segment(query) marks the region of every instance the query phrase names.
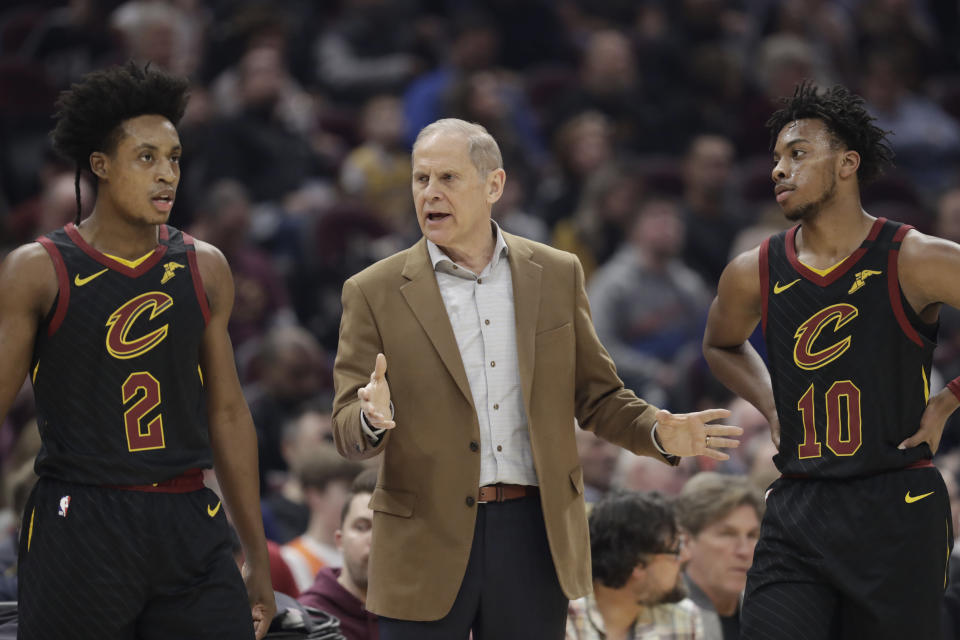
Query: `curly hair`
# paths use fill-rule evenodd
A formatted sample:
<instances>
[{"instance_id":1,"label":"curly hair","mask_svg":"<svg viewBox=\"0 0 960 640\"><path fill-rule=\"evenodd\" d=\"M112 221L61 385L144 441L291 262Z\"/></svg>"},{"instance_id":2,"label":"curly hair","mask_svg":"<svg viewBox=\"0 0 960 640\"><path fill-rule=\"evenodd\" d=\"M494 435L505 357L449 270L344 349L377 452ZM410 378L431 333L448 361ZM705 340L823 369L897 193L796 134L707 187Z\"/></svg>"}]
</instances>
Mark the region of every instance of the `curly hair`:
<instances>
[{"instance_id":1,"label":"curly hair","mask_svg":"<svg viewBox=\"0 0 960 640\"><path fill-rule=\"evenodd\" d=\"M894 153L886 138L888 132L872 124L875 118L866 111L863 99L839 84L822 92L808 80L797 85L793 96L780 100L784 106L773 114L765 124L771 132L771 149L775 146L779 133L788 123L802 119L818 119L823 122L837 145L858 152L861 158L858 174L860 184L866 184L880 176L885 167L892 164Z\"/></svg>"},{"instance_id":2,"label":"curly hair","mask_svg":"<svg viewBox=\"0 0 960 640\"><path fill-rule=\"evenodd\" d=\"M663 552L678 534L673 503L658 492L621 491L610 493L593 506L589 519L589 526L593 579L610 588L617 589L625 585L635 567L643 562L646 555Z\"/></svg>"},{"instance_id":3,"label":"curly hair","mask_svg":"<svg viewBox=\"0 0 960 640\"><path fill-rule=\"evenodd\" d=\"M55 105L55 127L51 133L52 146L60 155L76 164L75 182L77 203L77 222L79 223L81 209L79 179L82 170L89 170L89 155L95 151L112 152L121 139L123 121L143 115L154 114L163 116L176 126L184 114L188 99L189 80L150 69L148 63L143 69L131 61L125 64L89 73L77 83L61 93Z\"/></svg>"}]
</instances>

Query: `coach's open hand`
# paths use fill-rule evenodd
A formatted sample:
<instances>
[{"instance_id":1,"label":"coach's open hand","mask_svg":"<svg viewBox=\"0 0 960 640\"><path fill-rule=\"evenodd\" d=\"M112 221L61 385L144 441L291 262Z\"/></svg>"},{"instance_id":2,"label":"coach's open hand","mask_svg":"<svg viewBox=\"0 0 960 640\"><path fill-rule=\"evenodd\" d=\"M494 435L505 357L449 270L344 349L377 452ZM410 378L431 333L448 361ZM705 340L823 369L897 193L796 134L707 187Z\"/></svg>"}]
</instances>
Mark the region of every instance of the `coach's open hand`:
<instances>
[{"instance_id":1,"label":"coach's open hand","mask_svg":"<svg viewBox=\"0 0 960 640\"><path fill-rule=\"evenodd\" d=\"M378 352L374 370L370 377L370 382L357 391L361 409L371 427L379 429L391 429L395 427L395 423L392 419L390 404L390 390L385 376L387 364L384 354Z\"/></svg>"},{"instance_id":2,"label":"coach's open hand","mask_svg":"<svg viewBox=\"0 0 960 640\"><path fill-rule=\"evenodd\" d=\"M702 411L684 414L673 414L665 410L658 411L655 417L658 423L656 433L664 450L673 455L684 456L704 455L719 460L727 460L730 456L719 449L734 448L739 447L739 441L733 437L743 434L743 429L737 426L705 424L713 420L730 417L731 413L725 409L711 409Z\"/></svg>"}]
</instances>

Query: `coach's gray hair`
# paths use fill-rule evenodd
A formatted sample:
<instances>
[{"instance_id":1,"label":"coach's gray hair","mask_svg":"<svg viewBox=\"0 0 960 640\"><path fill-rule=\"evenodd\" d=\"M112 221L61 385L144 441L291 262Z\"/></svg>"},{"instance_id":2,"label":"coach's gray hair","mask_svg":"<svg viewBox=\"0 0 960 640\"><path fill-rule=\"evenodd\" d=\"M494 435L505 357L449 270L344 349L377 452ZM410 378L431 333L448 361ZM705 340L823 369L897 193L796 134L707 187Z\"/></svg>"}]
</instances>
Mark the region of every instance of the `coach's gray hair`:
<instances>
[{"instance_id":1,"label":"coach's gray hair","mask_svg":"<svg viewBox=\"0 0 960 640\"><path fill-rule=\"evenodd\" d=\"M482 180L489 172L503 167L502 157L498 144L489 132L481 125L454 118L447 118L438 120L423 128L419 133L413 145L414 151L421 141L435 134L444 133L452 133L461 135L467 140L469 156Z\"/></svg>"}]
</instances>

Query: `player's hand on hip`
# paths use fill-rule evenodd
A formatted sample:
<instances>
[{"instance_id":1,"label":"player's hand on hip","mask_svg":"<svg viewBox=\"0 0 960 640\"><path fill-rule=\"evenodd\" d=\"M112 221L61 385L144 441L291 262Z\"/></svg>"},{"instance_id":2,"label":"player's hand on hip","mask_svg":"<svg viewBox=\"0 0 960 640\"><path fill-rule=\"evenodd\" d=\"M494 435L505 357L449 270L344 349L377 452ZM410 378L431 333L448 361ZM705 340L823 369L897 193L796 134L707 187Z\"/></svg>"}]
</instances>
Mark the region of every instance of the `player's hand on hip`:
<instances>
[{"instance_id":1,"label":"player's hand on hip","mask_svg":"<svg viewBox=\"0 0 960 640\"><path fill-rule=\"evenodd\" d=\"M928 444L932 453L936 455L947 418L957 409L958 403L957 399L949 389L944 389L930 398L922 416L919 430L901 443L898 448L902 450L918 446L924 442Z\"/></svg>"},{"instance_id":2,"label":"player's hand on hip","mask_svg":"<svg viewBox=\"0 0 960 640\"><path fill-rule=\"evenodd\" d=\"M372 428L391 429L395 427L390 406L391 398L389 385L385 377L387 362L384 354L378 352L374 370L371 375L369 384L357 390L361 410Z\"/></svg>"},{"instance_id":3,"label":"player's hand on hip","mask_svg":"<svg viewBox=\"0 0 960 640\"><path fill-rule=\"evenodd\" d=\"M703 411L681 414L673 414L665 410L658 411L655 417L658 423L656 433L664 450L673 455L685 457L699 455L705 456L718 460L727 460L730 456L722 450L739 447L739 440L735 438L743 433L743 429L738 426L717 424L706 424L712 421L729 417L732 413L725 409L709 409Z\"/></svg>"}]
</instances>

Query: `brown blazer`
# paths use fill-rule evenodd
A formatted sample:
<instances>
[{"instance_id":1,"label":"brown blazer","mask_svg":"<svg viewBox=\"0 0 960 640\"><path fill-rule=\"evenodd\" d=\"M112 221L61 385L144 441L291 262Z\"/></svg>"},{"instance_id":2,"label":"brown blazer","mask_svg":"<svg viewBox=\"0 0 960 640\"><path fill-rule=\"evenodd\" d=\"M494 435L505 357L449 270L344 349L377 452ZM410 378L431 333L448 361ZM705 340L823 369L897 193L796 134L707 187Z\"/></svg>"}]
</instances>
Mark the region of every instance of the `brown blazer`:
<instances>
[{"instance_id":1,"label":"brown blazer","mask_svg":"<svg viewBox=\"0 0 960 640\"><path fill-rule=\"evenodd\" d=\"M424 239L415 245L375 264L344 282L339 346L335 364L334 430L338 448L345 457L360 459L384 453L377 486L369 504L375 514L366 607L376 614L406 620L422 621L442 619L451 609L467 567L477 510L480 455L469 446L480 439L478 420L455 338L444 306ZM564 593L573 600L591 590L591 566L581 467L575 443L575 417L581 426L636 453L660 458L649 435L657 410L624 389L609 356L598 340L592 324L580 263L573 255L505 233L514 290L519 370L530 438L551 554ZM361 429L357 389L368 383L377 352L385 353L396 426L373 448Z\"/></svg>"}]
</instances>

